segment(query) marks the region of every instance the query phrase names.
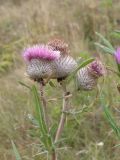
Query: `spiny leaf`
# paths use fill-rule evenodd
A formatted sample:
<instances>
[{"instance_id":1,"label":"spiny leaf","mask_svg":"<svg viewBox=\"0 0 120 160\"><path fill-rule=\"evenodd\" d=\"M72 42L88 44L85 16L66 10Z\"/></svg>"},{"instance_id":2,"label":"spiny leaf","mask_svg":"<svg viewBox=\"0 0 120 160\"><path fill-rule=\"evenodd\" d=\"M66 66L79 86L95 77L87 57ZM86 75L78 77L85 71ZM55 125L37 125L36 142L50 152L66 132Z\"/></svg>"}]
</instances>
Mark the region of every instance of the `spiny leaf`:
<instances>
[{"instance_id":1,"label":"spiny leaf","mask_svg":"<svg viewBox=\"0 0 120 160\"><path fill-rule=\"evenodd\" d=\"M120 126L119 128L115 121L108 107L109 106L107 106L104 104L102 104L103 109L106 117L108 121L111 126L111 127L114 131L119 139L120 139Z\"/></svg>"},{"instance_id":2,"label":"spiny leaf","mask_svg":"<svg viewBox=\"0 0 120 160\"><path fill-rule=\"evenodd\" d=\"M96 31L96 35L98 35L105 45L112 50L115 51L111 43L101 34L97 32Z\"/></svg>"},{"instance_id":3,"label":"spiny leaf","mask_svg":"<svg viewBox=\"0 0 120 160\"><path fill-rule=\"evenodd\" d=\"M44 114L41 103L40 102L39 96L37 90L35 86L34 87L33 85L32 90L34 101L35 108L36 110L36 114L39 124L40 129L43 137L44 134L47 134L47 127L45 123L44 116Z\"/></svg>"},{"instance_id":4,"label":"spiny leaf","mask_svg":"<svg viewBox=\"0 0 120 160\"><path fill-rule=\"evenodd\" d=\"M16 159L17 160L22 160L22 159L16 147L16 146L13 141L11 141L13 149Z\"/></svg>"},{"instance_id":5,"label":"spiny leaf","mask_svg":"<svg viewBox=\"0 0 120 160\"><path fill-rule=\"evenodd\" d=\"M40 141L41 139L43 143L46 148L46 150L49 150L54 147L53 146L51 135L50 137L47 127L47 126L44 119L44 112L42 106L40 102L39 95L35 86L34 87L33 85L32 90L34 101L35 108L36 110L36 114L40 130Z\"/></svg>"},{"instance_id":6,"label":"spiny leaf","mask_svg":"<svg viewBox=\"0 0 120 160\"><path fill-rule=\"evenodd\" d=\"M94 44L103 50L103 51L112 55L114 54L114 50L111 49L99 43L95 42Z\"/></svg>"}]
</instances>

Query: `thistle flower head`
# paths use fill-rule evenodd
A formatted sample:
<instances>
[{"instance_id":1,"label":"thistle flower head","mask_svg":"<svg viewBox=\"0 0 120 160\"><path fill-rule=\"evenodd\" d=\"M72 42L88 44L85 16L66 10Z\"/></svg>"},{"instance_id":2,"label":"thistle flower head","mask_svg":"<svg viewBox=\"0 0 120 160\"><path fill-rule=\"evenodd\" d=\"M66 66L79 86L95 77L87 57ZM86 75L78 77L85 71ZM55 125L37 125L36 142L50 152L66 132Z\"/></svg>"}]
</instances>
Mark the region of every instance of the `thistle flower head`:
<instances>
[{"instance_id":1,"label":"thistle flower head","mask_svg":"<svg viewBox=\"0 0 120 160\"><path fill-rule=\"evenodd\" d=\"M56 78L65 78L76 69L77 65L76 61L70 56L66 55L67 56L62 56L57 60L56 60L52 63L54 63L54 66Z\"/></svg>"},{"instance_id":2,"label":"thistle flower head","mask_svg":"<svg viewBox=\"0 0 120 160\"><path fill-rule=\"evenodd\" d=\"M63 40L58 39L54 39L48 42L48 46L52 47L54 51L59 51L62 52L60 53L64 55L69 54L69 51L68 44L63 41Z\"/></svg>"},{"instance_id":3,"label":"thistle flower head","mask_svg":"<svg viewBox=\"0 0 120 160\"><path fill-rule=\"evenodd\" d=\"M31 79L38 80L41 78L44 78L42 79L50 77L52 74L52 70L50 65L51 61L50 62L48 61L44 61L40 59L31 59L31 60L28 64L26 69L27 73Z\"/></svg>"},{"instance_id":4,"label":"thistle flower head","mask_svg":"<svg viewBox=\"0 0 120 160\"><path fill-rule=\"evenodd\" d=\"M86 66L82 68L77 72L76 77L76 86L78 90L83 90L87 91L92 90L96 87L98 78L95 77L90 74L88 70L87 66Z\"/></svg>"},{"instance_id":5,"label":"thistle flower head","mask_svg":"<svg viewBox=\"0 0 120 160\"><path fill-rule=\"evenodd\" d=\"M29 62L30 61L33 59L38 59L51 60L55 60L59 58L60 56L60 52L58 51L53 51L52 48L49 47L49 46L42 44L40 45L34 45L31 47L26 48L23 52L23 56L25 60Z\"/></svg>"},{"instance_id":6,"label":"thistle flower head","mask_svg":"<svg viewBox=\"0 0 120 160\"><path fill-rule=\"evenodd\" d=\"M120 47L118 47L115 53L114 52L115 58L118 64L120 64Z\"/></svg>"},{"instance_id":7,"label":"thistle flower head","mask_svg":"<svg viewBox=\"0 0 120 160\"><path fill-rule=\"evenodd\" d=\"M100 77L104 75L105 75L105 68L101 61L97 59L95 60L91 63L88 65L88 70L90 74L96 77Z\"/></svg>"}]
</instances>

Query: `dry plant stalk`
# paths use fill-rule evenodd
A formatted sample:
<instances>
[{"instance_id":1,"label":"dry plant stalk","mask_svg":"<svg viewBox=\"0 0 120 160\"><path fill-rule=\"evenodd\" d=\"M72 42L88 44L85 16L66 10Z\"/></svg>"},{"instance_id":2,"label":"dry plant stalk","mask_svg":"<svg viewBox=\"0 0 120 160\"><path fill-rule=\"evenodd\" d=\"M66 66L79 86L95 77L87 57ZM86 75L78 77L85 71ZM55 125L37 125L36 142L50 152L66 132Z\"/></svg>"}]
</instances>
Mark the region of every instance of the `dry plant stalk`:
<instances>
[{"instance_id":1,"label":"dry plant stalk","mask_svg":"<svg viewBox=\"0 0 120 160\"><path fill-rule=\"evenodd\" d=\"M56 151L53 151L51 158L51 160L57 160L57 156Z\"/></svg>"},{"instance_id":2,"label":"dry plant stalk","mask_svg":"<svg viewBox=\"0 0 120 160\"><path fill-rule=\"evenodd\" d=\"M60 120L56 134L55 139L55 143L58 141L63 131L65 122L66 122L66 112L68 111L69 107L69 97L71 96L67 96L71 93L67 92L66 85L64 82L61 82L61 84L63 91L63 105L62 112Z\"/></svg>"}]
</instances>

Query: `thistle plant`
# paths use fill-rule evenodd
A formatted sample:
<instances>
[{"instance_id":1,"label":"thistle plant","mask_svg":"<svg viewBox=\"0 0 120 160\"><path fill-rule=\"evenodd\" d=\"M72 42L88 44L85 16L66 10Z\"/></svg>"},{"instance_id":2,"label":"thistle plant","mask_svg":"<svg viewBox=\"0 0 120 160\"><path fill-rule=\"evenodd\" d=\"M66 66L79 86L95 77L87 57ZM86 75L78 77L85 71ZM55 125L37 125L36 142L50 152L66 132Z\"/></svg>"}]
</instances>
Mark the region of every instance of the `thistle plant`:
<instances>
[{"instance_id":1,"label":"thistle plant","mask_svg":"<svg viewBox=\"0 0 120 160\"><path fill-rule=\"evenodd\" d=\"M38 82L40 85L41 100L43 104L44 108L44 115L46 123L49 124L49 119L48 117L46 99L44 93L44 84L45 86L44 78L49 79L53 77L54 77L54 71L52 67L52 62L60 57L60 52L58 51L53 51L49 46L41 44L42 45L35 45L31 47L26 48L23 53L23 56L25 60L27 63L27 67L26 71L30 78Z\"/></svg>"},{"instance_id":2,"label":"thistle plant","mask_svg":"<svg viewBox=\"0 0 120 160\"><path fill-rule=\"evenodd\" d=\"M78 64L70 54L69 45L62 40L58 39L54 39L45 44L40 44L31 46L27 48L23 51L23 56L26 63L26 71L28 75L32 80L36 81L39 85L40 94L41 100L39 98L39 94L36 87L35 86L31 87L26 87L31 89L33 95L36 114L36 118L34 118L34 121L38 123L37 124L39 129L40 141L43 145L43 149L49 156L51 160L59 160L59 158L57 152L57 148L59 148L59 142L61 138L61 136L64 130L64 126L66 121L67 113L69 112L70 106L70 102L72 94L68 89L68 85L73 78L77 79L76 84L77 82L78 89L89 90L87 91L94 89L98 82L98 78L104 75L105 73L105 68L101 61L97 59L92 58L85 61L79 64ZM61 114L56 128L52 127L52 125L49 120L49 115L47 110L48 108L47 98L46 98L44 93L45 91L45 87L50 79L56 79L58 83L62 90L62 100L63 102ZM13 147L14 145L14 149L16 152L16 146L12 143ZM74 88L73 91L77 92ZM18 156L18 152L17 150L17 154ZM23 85L26 86L28 85Z\"/></svg>"},{"instance_id":3,"label":"thistle plant","mask_svg":"<svg viewBox=\"0 0 120 160\"><path fill-rule=\"evenodd\" d=\"M56 70L56 77L62 88L63 92L63 101L62 112L58 126L58 128L56 132L55 140L55 144L58 141L63 131L65 122L66 120L66 113L69 109L69 100L70 96L69 96L70 94L68 90L67 89L66 83L63 80L71 73L76 69L77 65L76 61L70 56L70 52L69 49L68 44L63 41L63 40L58 39L54 39L50 41L49 40L48 45L53 48L54 51L60 51L61 55L59 59L55 61L54 62L54 66Z\"/></svg>"}]
</instances>

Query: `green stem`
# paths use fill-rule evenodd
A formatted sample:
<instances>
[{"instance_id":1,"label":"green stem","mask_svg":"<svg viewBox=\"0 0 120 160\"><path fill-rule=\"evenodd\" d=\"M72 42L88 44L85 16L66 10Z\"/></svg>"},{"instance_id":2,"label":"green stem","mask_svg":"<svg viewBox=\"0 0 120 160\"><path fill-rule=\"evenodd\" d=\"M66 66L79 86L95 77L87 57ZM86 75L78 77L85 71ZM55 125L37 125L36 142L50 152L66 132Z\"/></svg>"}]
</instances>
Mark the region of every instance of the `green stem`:
<instances>
[{"instance_id":1,"label":"green stem","mask_svg":"<svg viewBox=\"0 0 120 160\"><path fill-rule=\"evenodd\" d=\"M49 130L49 120L47 108L47 101L44 94L44 85L43 80L41 80L39 81L40 87L40 92L42 104L44 113L44 119L46 124L47 124Z\"/></svg>"}]
</instances>

